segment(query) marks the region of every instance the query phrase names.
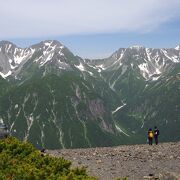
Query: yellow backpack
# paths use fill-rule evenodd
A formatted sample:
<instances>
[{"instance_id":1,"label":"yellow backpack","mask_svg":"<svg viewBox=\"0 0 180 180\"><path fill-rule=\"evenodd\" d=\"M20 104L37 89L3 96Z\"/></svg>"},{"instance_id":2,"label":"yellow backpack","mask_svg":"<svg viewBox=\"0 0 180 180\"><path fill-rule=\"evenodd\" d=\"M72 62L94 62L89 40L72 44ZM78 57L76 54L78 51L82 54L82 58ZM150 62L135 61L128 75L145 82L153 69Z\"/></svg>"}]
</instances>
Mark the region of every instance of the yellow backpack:
<instances>
[{"instance_id":1,"label":"yellow backpack","mask_svg":"<svg viewBox=\"0 0 180 180\"><path fill-rule=\"evenodd\" d=\"M149 138L153 138L153 132L151 131L149 131Z\"/></svg>"}]
</instances>

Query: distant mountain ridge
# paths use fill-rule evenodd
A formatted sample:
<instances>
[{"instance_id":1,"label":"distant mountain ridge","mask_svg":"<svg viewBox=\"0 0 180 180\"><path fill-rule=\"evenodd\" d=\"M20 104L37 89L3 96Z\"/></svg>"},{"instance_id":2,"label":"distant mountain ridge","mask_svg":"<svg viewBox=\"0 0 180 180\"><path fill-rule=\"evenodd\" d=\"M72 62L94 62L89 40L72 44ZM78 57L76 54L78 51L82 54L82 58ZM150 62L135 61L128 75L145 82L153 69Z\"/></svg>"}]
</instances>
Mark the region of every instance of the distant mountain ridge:
<instances>
[{"instance_id":1,"label":"distant mountain ridge","mask_svg":"<svg viewBox=\"0 0 180 180\"><path fill-rule=\"evenodd\" d=\"M177 48L165 49L159 49L147 48L140 46L133 46L129 48L121 48L114 53L108 58L101 60L93 61L92 65L93 64L99 68L99 71L107 71L116 70L120 68L123 65L125 70L127 66L131 66L131 68L135 68L139 71L143 78L147 80L152 79L153 76L158 76L167 71L175 64L180 62L180 50L176 47Z\"/></svg>"},{"instance_id":2,"label":"distant mountain ridge","mask_svg":"<svg viewBox=\"0 0 180 180\"><path fill-rule=\"evenodd\" d=\"M180 84L179 80L180 76L180 48L160 49L147 48L140 46L134 46L127 48L121 48L114 53L109 57L104 59L90 60L76 56L67 48L58 41L47 40L26 48L20 48L12 43L5 41L0 42L0 77L0 120L7 124L12 134L22 139L31 141L36 146L40 148L44 147L49 148L66 148L85 147L108 146L131 143L143 143L146 139L145 135L146 131L149 126L158 125L160 129L164 141L172 141L179 140L180 134L177 127L180 122L179 104L180 96L179 90ZM168 137L163 137L167 133L172 135Z\"/></svg>"},{"instance_id":3,"label":"distant mountain ridge","mask_svg":"<svg viewBox=\"0 0 180 180\"><path fill-rule=\"evenodd\" d=\"M178 45L177 47L168 49L167 48L157 49L150 48L146 48L142 46L132 46L128 48L121 48L114 53L108 58L94 61L94 59L92 64L97 65L98 71L105 70L117 69L123 64L129 64L134 65L133 62L130 62L130 58L134 60L137 60L136 64L138 67L142 75L146 79L148 79L154 75L158 75L164 72L174 63L180 63L180 46ZM57 65L61 69L71 69L69 65L65 61L67 53L73 55L68 49L59 42L55 40L47 40L39 43L35 45L33 45L28 48L19 48L14 44L10 42L6 41L0 41L0 49L1 65L0 63L1 71L1 76L5 78L8 76L18 74L18 70L28 61L29 61L33 55L33 62L37 63L40 67L50 62L58 60ZM85 68L80 64L79 69ZM80 62L76 61L72 63L78 63Z\"/></svg>"}]
</instances>

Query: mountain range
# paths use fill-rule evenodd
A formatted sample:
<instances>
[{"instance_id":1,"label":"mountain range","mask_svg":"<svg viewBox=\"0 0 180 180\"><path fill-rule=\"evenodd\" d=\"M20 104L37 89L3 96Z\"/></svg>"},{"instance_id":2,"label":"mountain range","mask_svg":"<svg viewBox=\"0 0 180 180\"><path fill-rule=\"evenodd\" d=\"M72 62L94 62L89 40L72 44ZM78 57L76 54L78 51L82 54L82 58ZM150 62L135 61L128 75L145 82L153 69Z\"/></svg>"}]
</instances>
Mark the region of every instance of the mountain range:
<instances>
[{"instance_id":1,"label":"mountain range","mask_svg":"<svg viewBox=\"0 0 180 180\"><path fill-rule=\"evenodd\" d=\"M94 147L101 146L113 146L121 144L129 144L142 143L146 142L148 127L158 126L160 133L160 141L175 141L180 140L180 92L180 46L168 49L164 48L160 49L147 48L140 46L134 46L127 48L121 48L115 52L108 58L91 60L82 58L73 54L69 49L57 41L47 40L26 48L21 48L10 42L6 41L0 41L0 121L8 125L11 135L15 136L23 140L27 140L34 144L37 148L47 148L51 149L64 148Z\"/></svg>"}]
</instances>

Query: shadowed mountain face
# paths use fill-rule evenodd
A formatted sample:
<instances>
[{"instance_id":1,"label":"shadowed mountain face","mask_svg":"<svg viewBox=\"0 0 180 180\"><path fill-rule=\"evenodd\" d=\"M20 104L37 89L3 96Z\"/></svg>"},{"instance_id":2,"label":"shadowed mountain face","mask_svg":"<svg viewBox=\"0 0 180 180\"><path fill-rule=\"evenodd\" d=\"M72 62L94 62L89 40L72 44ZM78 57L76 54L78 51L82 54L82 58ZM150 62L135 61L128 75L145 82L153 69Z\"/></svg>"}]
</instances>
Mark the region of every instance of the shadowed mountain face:
<instances>
[{"instance_id":1,"label":"shadowed mountain face","mask_svg":"<svg viewBox=\"0 0 180 180\"><path fill-rule=\"evenodd\" d=\"M109 58L98 60L85 60L72 54L67 48L57 41L49 41L41 42L28 48L20 48L10 42L2 41L0 43L0 77L0 120L8 125L11 134L21 139L28 140L33 143L36 147L54 148L73 148L82 147L111 146L120 144L141 143L146 142L146 132L149 127L156 125L159 127L163 141L174 141L179 140L180 134L178 129L180 122L179 101L180 103L180 64L180 50L177 46L175 49L154 49L135 46L128 48L122 48L117 51Z\"/></svg>"}]
</instances>

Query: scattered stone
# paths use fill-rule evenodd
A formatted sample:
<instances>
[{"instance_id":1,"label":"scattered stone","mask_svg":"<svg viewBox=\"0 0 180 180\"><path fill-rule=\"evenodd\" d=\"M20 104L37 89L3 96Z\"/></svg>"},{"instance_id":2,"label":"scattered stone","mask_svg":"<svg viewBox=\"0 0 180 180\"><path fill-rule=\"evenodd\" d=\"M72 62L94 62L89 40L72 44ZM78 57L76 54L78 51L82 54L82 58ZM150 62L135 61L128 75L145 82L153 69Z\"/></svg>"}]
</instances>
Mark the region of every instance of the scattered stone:
<instances>
[{"instance_id":1,"label":"scattered stone","mask_svg":"<svg viewBox=\"0 0 180 180\"><path fill-rule=\"evenodd\" d=\"M180 180L180 173L178 174L179 173L169 172L163 172L159 174L159 179L162 180Z\"/></svg>"},{"instance_id":2,"label":"scattered stone","mask_svg":"<svg viewBox=\"0 0 180 180\"><path fill-rule=\"evenodd\" d=\"M142 145L136 145L113 147L96 148L80 149L70 149L52 150L46 150L46 154L48 154L59 157L63 156L65 159L69 159L72 163L72 167L82 166L86 167L89 175L96 176L101 180L114 180L117 176L121 179L126 176L128 180L134 179L132 180L152 180L180 180L180 150L180 142L175 143L163 143L156 146Z\"/></svg>"},{"instance_id":3,"label":"scattered stone","mask_svg":"<svg viewBox=\"0 0 180 180\"><path fill-rule=\"evenodd\" d=\"M150 176L143 176L143 179L146 180L150 179L154 179L154 177Z\"/></svg>"},{"instance_id":4,"label":"scattered stone","mask_svg":"<svg viewBox=\"0 0 180 180\"><path fill-rule=\"evenodd\" d=\"M175 157L171 156L168 158L172 159Z\"/></svg>"},{"instance_id":5,"label":"scattered stone","mask_svg":"<svg viewBox=\"0 0 180 180\"><path fill-rule=\"evenodd\" d=\"M96 163L99 164L103 162L101 160L97 160Z\"/></svg>"}]
</instances>

